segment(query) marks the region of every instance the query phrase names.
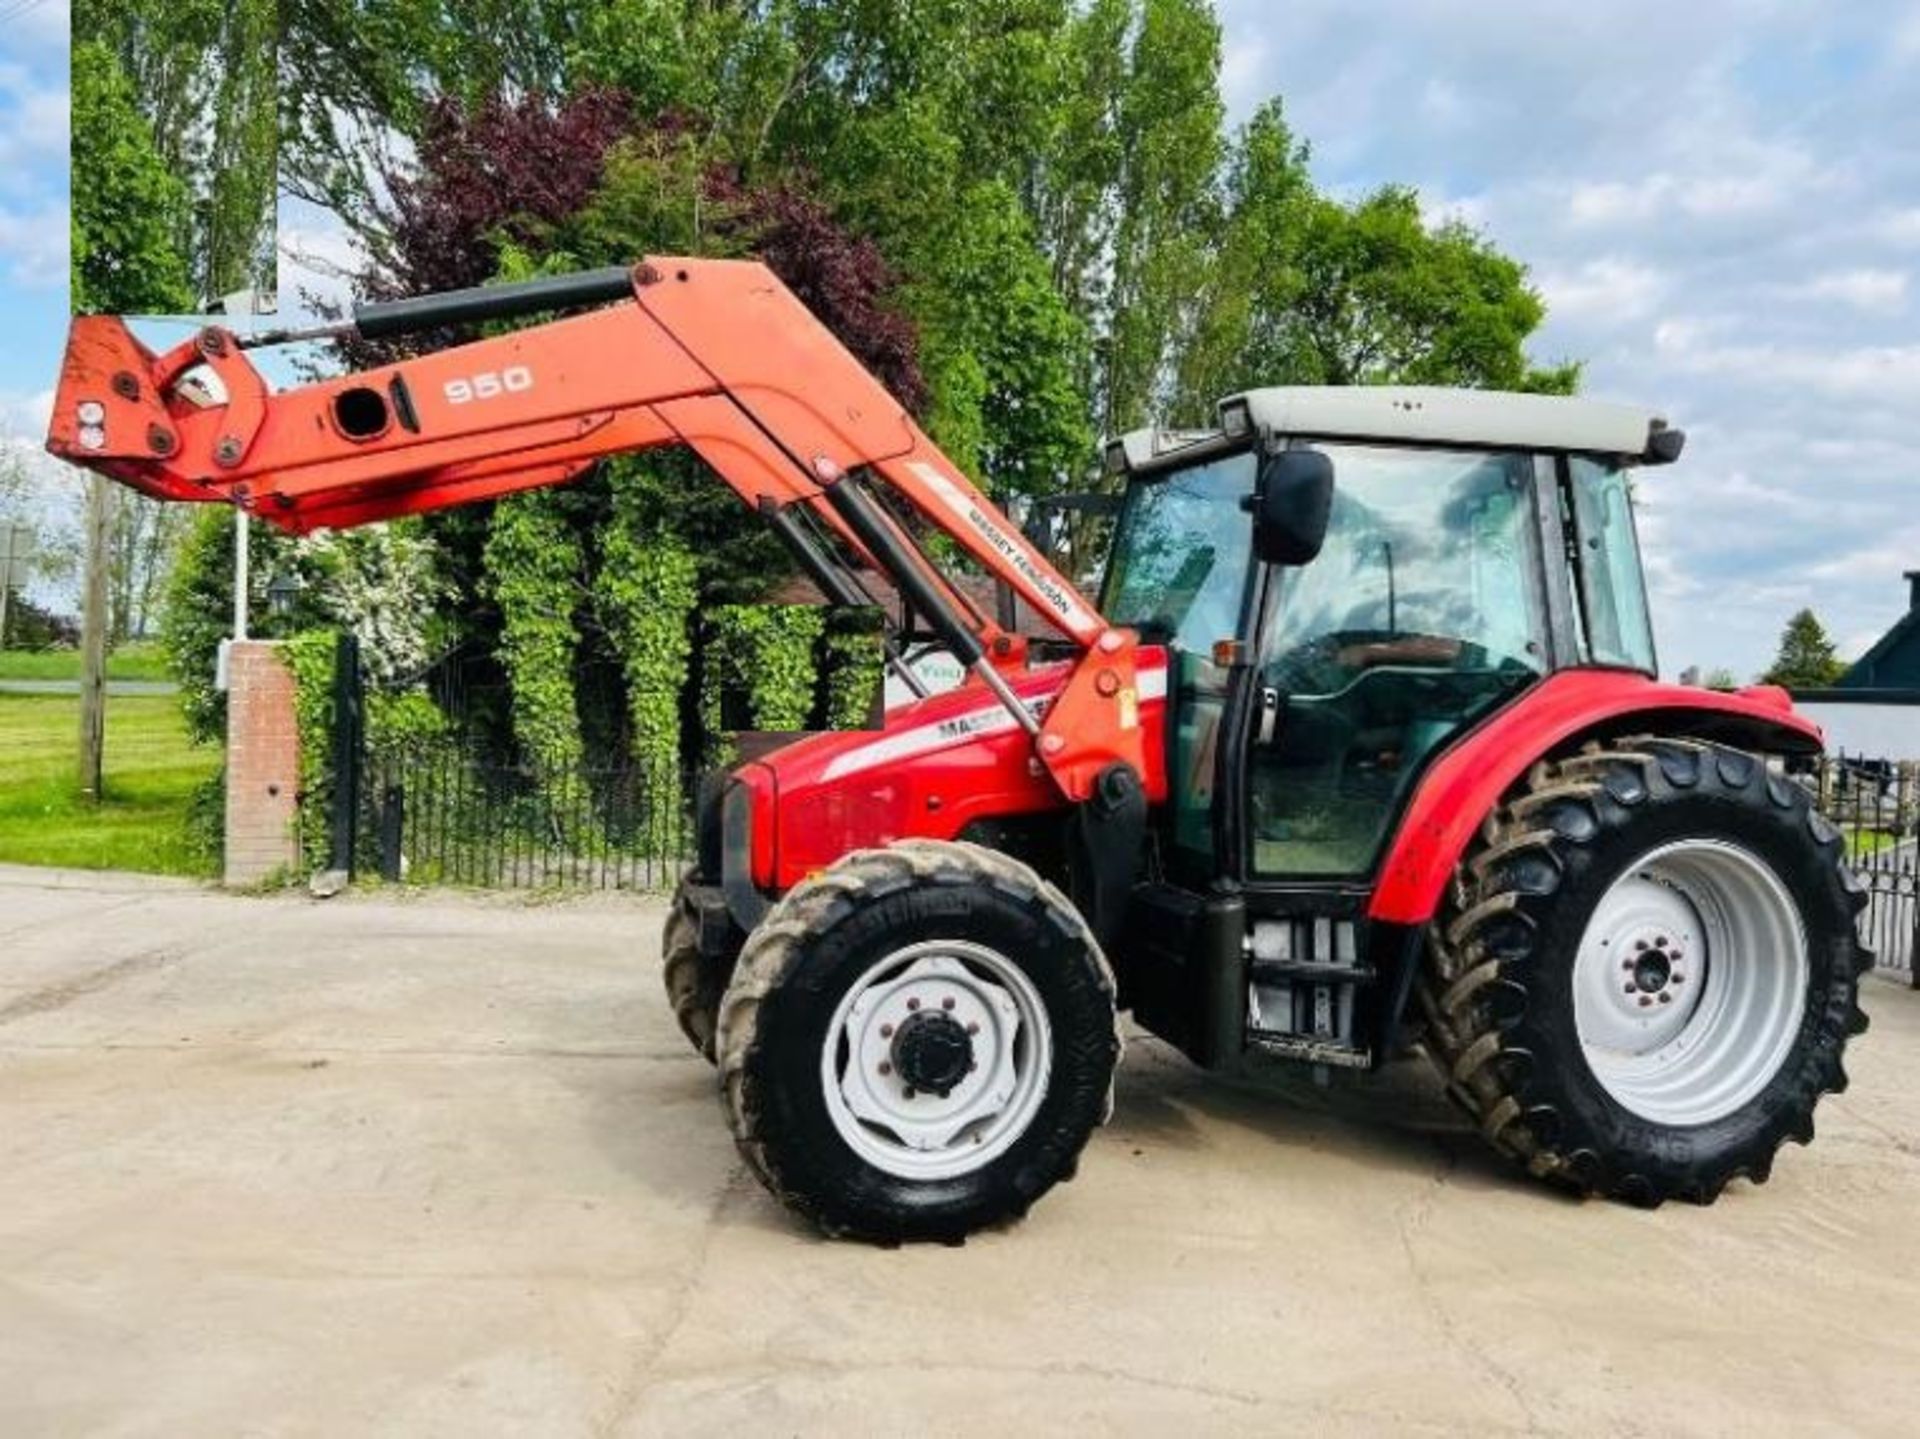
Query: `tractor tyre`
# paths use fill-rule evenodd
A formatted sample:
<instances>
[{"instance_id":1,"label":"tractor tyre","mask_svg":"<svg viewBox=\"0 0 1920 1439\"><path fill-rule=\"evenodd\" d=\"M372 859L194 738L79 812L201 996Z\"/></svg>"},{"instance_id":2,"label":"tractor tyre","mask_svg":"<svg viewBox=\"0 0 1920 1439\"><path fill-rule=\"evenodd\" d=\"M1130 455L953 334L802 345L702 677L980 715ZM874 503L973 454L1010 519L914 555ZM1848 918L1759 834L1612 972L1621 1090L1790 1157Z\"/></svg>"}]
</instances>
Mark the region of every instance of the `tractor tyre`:
<instances>
[{"instance_id":1,"label":"tractor tyre","mask_svg":"<svg viewBox=\"0 0 1920 1439\"><path fill-rule=\"evenodd\" d=\"M1690 740L1645 736L1589 745L1578 755L1540 762L1489 818L1459 868L1434 926L1418 992L1427 1046L1451 1092L1494 1146L1551 1183L1651 1207L1673 1197L1710 1204L1736 1176L1763 1183L1783 1141L1810 1142L1817 1100L1845 1088L1843 1047L1868 1024L1857 1004L1858 979L1873 963L1855 929L1866 896L1845 867L1842 836L1815 811L1805 790L1746 752Z\"/></svg>"},{"instance_id":2,"label":"tractor tyre","mask_svg":"<svg viewBox=\"0 0 1920 1439\"><path fill-rule=\"evenodd\" d=\"M1087 1138L1111 1111L1112 1075L1120 1053L1113 975L1086 923L1063 894L1018 860L974 844L908 841L852 854L791 890L748 939L721 1007L719 1045L723 1100L739 1152L774 1196L827 1233L888 1244L922 1240L958 1242L975 1229L1020 1217L1052 1185L1071 1176Z\"/></svg>"},{"instance_id":3,"label":"tractor tyre","mask_svg":"<svg viewBox=\"0 0 1920 1439\"><path fill-rule=\"evenodd\" d=\"M700 924L687 888L694 878L691 873L680 880L663 932L663 979L668 1001L679 1027L697 1052L711 1063L716 1060L715 1037L720 1003L733 969L729 958L702 954L699 942Z\"/></svg>"}]
</instances>

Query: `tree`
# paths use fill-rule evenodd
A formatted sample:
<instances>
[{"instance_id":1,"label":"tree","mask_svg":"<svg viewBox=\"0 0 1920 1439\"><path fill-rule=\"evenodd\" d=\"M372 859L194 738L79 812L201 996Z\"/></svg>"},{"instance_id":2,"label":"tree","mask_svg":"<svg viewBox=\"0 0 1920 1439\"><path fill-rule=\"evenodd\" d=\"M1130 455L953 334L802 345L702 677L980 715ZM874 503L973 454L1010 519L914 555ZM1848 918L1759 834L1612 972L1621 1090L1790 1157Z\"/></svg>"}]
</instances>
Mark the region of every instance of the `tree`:
<instances>
[{"instance_id":1,"label":"tree","mask_svg":"<svg viewBox=\"0 0 1920 1439\"><path fill-rule=\"evenodd\" d=\"M1838 658L1835 645L1811 608L1803 608L1789 619L1783 631L1778 652L1772 665L1761 678L1762 682L1792 689L1821 688L1833 685L1846 671L1847 665Z\"/></svg>"},{"instance_id":2,"label":"tree","mask_svg":"<svg viewBox=\"0 0 1920 1439\"><path fill-rule=\"evenodd\" d=\"M1429 228L1412 189L1390 185L1350 205L1316 192L1307 171L1308 149L1294 139L1276 100L1259 110L1240 136L1228 177L1226 232L1215 255L1195 337L1182 362L1179 411L1189 421L1201 421L1217 396L1261 384L1426 384L1568 393L1578 384L1579 366L1533 367L1524 344L1545 318L1545 304L1528 282L1526 268L1498 251L1481 234L1456 221Z\"/></svg>"},{"instance_id":3,"label":"tree","mask_svg":"<svg viewBox=\"0 0 1920 1439\"><path fill-rule=\"evenodd\" d=\"M873 242L852 234L794 175L748 179L738 167L710 161L694 128L678 117L638 121L624 95L597 88L555 104L537 97L435 106L419 147L416 172L393 188L393 227L385 258L361 279L364 294L387 295L629 260L647 251L760 256L909 410L928 404L916 329L900 310L901 286ZM522 751L547 766L563 767L578 758L583 729L623 749L652 773L671 772L682 753L679 731L691 657L689 631L696 609L758 600L791 566L778 541L688 454L622 457L563 490L430 518L471 637L502 658L512 683L512 729ZM584 710L572 678L583 664L613 668L625 678L626 705L614 712ZM360 346L349 357L361 361L393 353ZM435 345L461 337L451 332L425 338Z\"/></svg>"},{"instance_id":4,"label":"tree","mask_svg":"<svg viewBox=\"0 0 1920 1439\"><path fill-rule=\"evenodd\" d=\"M187 265L175 242L189 201L185 185L167 170L154 147L152 129L136 105L133 87L112 51L96 41L75 44L72 57L72 305L77 312L182 312L195 308Z\"/></svg>"},{"instance_id":5,"label":"tree","mask_svg":"<svg viewBox=\"0 0 1920 1439\"><path fill-rule=\"evenodd\" d=\"M1099 314L1101 364L1095 382L1101 432L1115 435L1163 413L1167 370L1185 318L1197 298L1210 235L1216 227L1213 181L1222 151L1221 124L1224 108L1219 95L1220 31L1206 0L1144 0L1124 85L1117 98L1116 133L1120 143L1114 197L1117 210L1108 294Z\"/></svg>"},{"instance_id":6,"label":"tree","mask_svg":"<svg viewBox=\"0 0 1920 1439\"><path fill-rule=\"evenodd\" d=\"M113 55L161 169L184 188L186 199L164 213L171 247L187 267L191 300L171 307L184 312L242 287L273 289L275 180L278 150L275 61L278 32L275 0L77 0L71 25L77 44L98 45ZM100 183L75 151L75 194ZM76 88L73 109L76 128L89 120L88 103Z\"/></svg>"},{"instance_id":7,"label":"tree","mask_svg":"<svg viewBox=\"0 0 1920 1439\"><path fill-rule=\"evenodd\" d=\"M191 520L184 506L125 494L118 505L109 550L110 639L114 643L145 636L156 614L168 571Z\"/></svg>"}]
</instances>

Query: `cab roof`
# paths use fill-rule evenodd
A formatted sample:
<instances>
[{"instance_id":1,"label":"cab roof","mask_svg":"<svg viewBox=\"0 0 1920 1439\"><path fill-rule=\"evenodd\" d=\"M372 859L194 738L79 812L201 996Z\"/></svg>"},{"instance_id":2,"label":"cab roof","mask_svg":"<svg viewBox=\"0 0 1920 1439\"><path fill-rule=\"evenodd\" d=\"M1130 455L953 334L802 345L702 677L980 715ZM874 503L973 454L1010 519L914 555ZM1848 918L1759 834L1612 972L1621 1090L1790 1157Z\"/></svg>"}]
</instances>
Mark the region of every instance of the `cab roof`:
<instances>
[{"instance_id":1,"label":"cab roof","mask_svg":"<svg viewBox=\"0 0 1920 1439\"><path fill-rule=\"evenodd\" d=\"M1573 397L1421 386L1286 386L1251 390L1220 401L1221 429L1201 432L1134 431L1121 440L1129 467L1152 462L1176 450L1241 431L1241 413L1257 428L1281 435L1595 453L1657 463L1677 457L1679 432L1671 430L1663 416L1644 408Z\"/></svg>"}]
</instances>

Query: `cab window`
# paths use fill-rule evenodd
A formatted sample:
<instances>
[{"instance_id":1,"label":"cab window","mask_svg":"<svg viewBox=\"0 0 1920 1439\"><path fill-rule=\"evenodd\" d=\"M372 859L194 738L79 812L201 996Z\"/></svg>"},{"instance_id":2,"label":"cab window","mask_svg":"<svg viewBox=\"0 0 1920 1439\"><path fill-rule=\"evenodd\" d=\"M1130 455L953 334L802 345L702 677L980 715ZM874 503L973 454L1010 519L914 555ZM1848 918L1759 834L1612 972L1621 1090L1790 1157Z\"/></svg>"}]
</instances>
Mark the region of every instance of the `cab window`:
<instances>
[{"instance_id":1,"label":"cab window","mask_svg":"<svg viewBox=\"0 0 1920 1439\"><path fill-rule=\"evenodd\" d=\"M1410 786L1431 754L1546 669L1531 457L1500 452L1323 444L1335 464L1338 482L1326 547L1311 565L1275 572L1259 635L1260 678L1274 722L1250 749L1251 871L1258 876L1357 875L1369 870Z\"/></svg>"}]
</instances>

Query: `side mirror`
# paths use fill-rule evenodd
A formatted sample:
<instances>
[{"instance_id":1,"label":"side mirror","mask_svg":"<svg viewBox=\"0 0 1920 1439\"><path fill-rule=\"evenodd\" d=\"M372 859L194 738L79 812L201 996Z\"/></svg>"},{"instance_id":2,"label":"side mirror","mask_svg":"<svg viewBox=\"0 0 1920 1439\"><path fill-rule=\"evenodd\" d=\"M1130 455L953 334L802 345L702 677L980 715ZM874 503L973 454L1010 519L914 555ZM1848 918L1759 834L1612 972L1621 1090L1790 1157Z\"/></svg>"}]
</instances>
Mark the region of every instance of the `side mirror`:
<instances>
[{"instance_id":1,"label":"side mirror","mask_svg":"<svg viewBox=\"0 0 1920 1439\"><path fill-rule=\"evenodd\" d=\"M1308 564L1319 554L1327 533L1334 487L1334 467L1328 455L1314 449L1291 448L1268 457L1260 468L1256 492L1246 504L1253 516L1255 553L1264 563L1297 566Z\"/></svg>"}]
</instances>

